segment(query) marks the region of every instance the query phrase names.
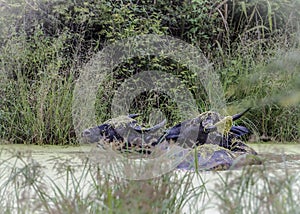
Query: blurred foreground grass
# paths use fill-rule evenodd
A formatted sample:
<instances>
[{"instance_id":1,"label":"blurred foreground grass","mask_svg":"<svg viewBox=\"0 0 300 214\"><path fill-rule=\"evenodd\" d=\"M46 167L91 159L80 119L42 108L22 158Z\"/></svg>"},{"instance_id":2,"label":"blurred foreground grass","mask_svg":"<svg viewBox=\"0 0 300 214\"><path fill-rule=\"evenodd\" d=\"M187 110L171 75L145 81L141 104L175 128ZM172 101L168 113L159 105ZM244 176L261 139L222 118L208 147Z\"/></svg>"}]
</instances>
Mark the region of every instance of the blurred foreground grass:
<instances>
[{"instance_id":1,"label":"blurred foreground grass","mask_svg":"<svg viewBox=\"0 0 300 214\"><path fill-rule=\"evenodd\" d=\"M39 150L26 151L3 146L0 151L0 209L4 213L112 213L211 213L212 211L226 213L296 213L299 209L299 171L291 163L289 158L293 158L293 155L288 158L284 153L274 152L262 166L248 166L238 170L232 170L220 172L201 172L176 170L154 179L137 181L118 178L102 171L100 166L89 160L80 153L75 153L73 148L65 153L61 150L64 156L58 156L55 148L51 150L49 159L46 155L37 159L37 152L43 150L47 155L47 146ZM272 159L276 156L280 163L272 163Z\"/></svg>"}]
</instances>

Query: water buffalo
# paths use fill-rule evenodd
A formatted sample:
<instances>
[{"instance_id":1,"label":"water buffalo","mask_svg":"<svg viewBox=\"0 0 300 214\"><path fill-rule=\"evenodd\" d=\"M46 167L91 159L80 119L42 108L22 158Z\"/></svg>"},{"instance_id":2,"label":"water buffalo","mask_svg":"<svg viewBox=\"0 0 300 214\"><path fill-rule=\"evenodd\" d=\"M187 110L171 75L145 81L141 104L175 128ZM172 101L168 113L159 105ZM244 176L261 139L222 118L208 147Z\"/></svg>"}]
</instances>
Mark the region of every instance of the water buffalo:
<instances>
[{"instance_id":1,"label":"water buffalo","mask_svg":"<svg viewBox=\"0 0 300 214\"><path fill-rule=\"evenodd\" d=\"M158 134L159 130L164 126L166 122L165 120L158 124L153 126L154 127L147 128L140 126L135 119L135 118L139 116L138 114L132 114L127 116L121 116L108 120L102 124L98 126L86 129L82 132L82 137L84 142L89 143L99 143L98 146L108 146L114 150L121 151L136 151L147 154L151 152L152 144L157 141L161 134Z\"/></svg>"},{"instance_id":2,"label":"water buffalo","mask_svg":"<svg viewBox=\"0 0 300 214\"><path fill-rule=\"evenodd\" d=\"M207 144L215 144L230 150L238 152L248 152L256 155L256 152L241 141L240 137L250 132L246 127L233 125L233 121L235 121L241 117L251 109L249 108L243 112L232 116L222 118L220 114L212 111L205 112L201 114L197 117L179 123L166 131L164 135L156 142L158 144L165 140L171 143L176 143L181 146L187 148L192 148L200 145Z\"/></svg>"},{"instance_id":3,"label":"water buffalo","mask_svg":"<svg viewBox=\"0 0 300 214\"><path fill-rule=\"evenodd\" d=\"M212 111L205 112L192 119L184 121L168 129L163 134L158 131L164 126L166 121L164 121L150 128L146 128L139 125L135 119L139 115L135 114L124 116L111 119L98 126L84 130L81 135L85 141L91 143L98 143L98 147L105 148L109 147L116 151L126 152L136 152L144 154L151 154L155 149L167 151L170 146L176 146L180 148L178 153L174 154L173 158L181 160L175 168L182 169L217 170L223 170L228 169L234 166L239 166L251 164L260 164L261 162L257 156L257 153L243 142L240 137L250 132L246 127L233 125L233 121L235 121L245 114L248 110L232 116L224 117L217 113Z\"/></svg>"}]
</instances>

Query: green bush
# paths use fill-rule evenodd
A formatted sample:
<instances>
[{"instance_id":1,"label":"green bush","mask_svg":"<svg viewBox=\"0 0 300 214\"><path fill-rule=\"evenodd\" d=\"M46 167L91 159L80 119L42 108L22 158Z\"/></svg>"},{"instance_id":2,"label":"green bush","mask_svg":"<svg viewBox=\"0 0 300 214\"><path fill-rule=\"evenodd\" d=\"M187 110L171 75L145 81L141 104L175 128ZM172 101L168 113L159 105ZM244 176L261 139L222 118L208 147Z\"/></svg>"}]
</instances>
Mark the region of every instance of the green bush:
<instances>
[{"instance_id":1,"label":"green bush","mask_svg":"<svg viewBox=\"0 0 300 214\"><path fill-rule=\"evenodd\" d=\"M276 77L270 77L269 67L275 56L280 57L278 50L284 53L292 48L297 50L298 44L299 2L295 0L286 0L225 1L217 0L153 1L143 0L135 2L129 1L94 0L82 1L26 1L21 0L2 3L0 56L1 74L5 75L5 81L1 81L0 98L0 135L15 142L58 144L67 144L75 141L71 115L72 93L74 82L80 74L80 68L97 52L107 44L136 35L149 34L169 35L181 39L198 47L211 62L221 78L229 108L236 107L237 109L254 106L252 113L244 122L250 124L258 134L274 137L275 140L290 141L299 139L299 112L295 103L291 106L282 105L279 98L265 102L262 98L273 96L284 88L292 92L297 88L292 82L293 77L284 79L287 70L281 69ZM199 110L204 111L210 107L201 84L191 72L187 66L163 57L146 56L130 59L115 69L114 74L107 78L107 85L99 88L97 110L99 122L110 117L111 98L118 86L127 78L142 70L160 70L174 74L189 88L195 99ZM153 108L159 108L170 120L169 125L178 122L180 115L176 105L165 96L152 91L141 95L132 107L132 111L143 113L142 121L148 121ZM248 82L256 78L255 82Z\"/></svg>"}]
</instances>

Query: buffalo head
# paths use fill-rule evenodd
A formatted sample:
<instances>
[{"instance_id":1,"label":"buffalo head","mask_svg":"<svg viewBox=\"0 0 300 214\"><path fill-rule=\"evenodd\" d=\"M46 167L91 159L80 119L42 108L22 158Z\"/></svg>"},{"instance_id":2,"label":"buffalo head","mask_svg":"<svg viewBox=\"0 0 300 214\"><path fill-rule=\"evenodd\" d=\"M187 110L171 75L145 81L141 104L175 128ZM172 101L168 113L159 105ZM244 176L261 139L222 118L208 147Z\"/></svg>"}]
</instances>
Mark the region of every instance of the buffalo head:
<instances>
[{"instance_id":1,"label":"buffalo head","mask_svg":"<svg viewBox=\"0 0 300 214\"><path fill-rule=\"evenodd\" d=\"M115 118L109 120L98 126L87 129L84 130L81 135L85 143L95 143L102 142L109 143L113 144L126 143L125 147L130 147L137 144L146 144L154 139L158 140L157 139L159 136L156 138L154 133L164 126L166 121L165 120L158 124L152 127L147 128L140 126L134 118L138 116L137 114L133 114L128 116L122 116Z\"/></svg>"},{"instance_id":2,"label":"buffalo head","mask_svg":"<svg viewBox=\"0 0 300 214\"><path fill-rule=\"evenodd\" d=\"M208 143L220 144L224 144L224 135L231 133L232 137L238 137L248 133L248 129L242 126L233 126L232 122L238 119L246 113L250 109L248 109L243 112L232 116L226 117L222 119L218 113L210 111L199 115L198 117L184 121L167 130L163 136L159 139L157 143L164 141L162 140L172 141L176 142L185 147L192 147L203 144ZM210 133L212 133L210 136L209 138Z\"/></svg>"}]
</instances>

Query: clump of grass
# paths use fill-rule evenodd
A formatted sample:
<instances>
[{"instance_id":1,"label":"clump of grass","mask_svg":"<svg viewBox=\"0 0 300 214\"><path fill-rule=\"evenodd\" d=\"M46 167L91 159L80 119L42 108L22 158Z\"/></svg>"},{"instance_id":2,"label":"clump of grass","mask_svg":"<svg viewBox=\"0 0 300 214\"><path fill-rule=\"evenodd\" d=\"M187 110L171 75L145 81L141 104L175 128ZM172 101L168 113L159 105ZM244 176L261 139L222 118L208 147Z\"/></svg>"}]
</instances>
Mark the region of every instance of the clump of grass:
<instances>
[{"instance_id":1,"label":"clump of grass","mask_svg":"<svg viewBox=\"0 0 300 214\"><path fill-rule=\"evenodd\" d=\"M262 61L255 65L251 64L255 61L250 54L248 63L246 67L243 67L244 63L240 60L235 61L234 67L239 73L239 75L234 77L224 77L231 80L226 81L228 85L225 85L226 95L230 106L238 109L251 106L253 109L244 122L251 128L253 133L257 133L261 136L269 136L275 141L299 141L299 131L297 128L300 117L298 105L299 101L299 95L297 95L299 76L299 60L300 55L299 51L291 50L288 52L279 52L273 55L275 56L267 62Z\"/></svg>"},{"instance_id":2,"label":"clump of grass","mask_svg":"<svg viewBox=\"0 0 300 214\"><path fill-rule=\"evenodd\" d=\"M61 67L64 61L60 58L60 52L64 45L65 39L63 35L53 41L49 39L40 39L42 36L37 33L32 39L33 43L28 43L23 36L14 37L5 44L1 49L4 52L0 59L1 63L1 74L5 77L1 82L1 96L0 104L2 112L0 117L1 125L1 137L8 139L13 143L54 144L61 144L72 143L72 137L74 137L71 114L72 98L72 94L74 83L74 75L72 72L62 73Z\"/></svg>"},{"instance_id":3,"label":"clump of grass","mask_svg":"<svg viewBox=\"0 0 300 214\"><path fill-rule=\"evenodd\" d=\"M72 143L72 135L74 138L74 133L72 133L72 125L71 110L72 94L71 92L73 85L70 78L62 78L58 76L46 77L34 84L30 84L26 79L21 76L19 76L17 80L8 80L9 84L6 87L6 94L4 100L4 113L1 119L4 125L2 127L3 131L1 136L8 139L13 143L19 143L48 144L61 144Z\"/></svg>"},{"instance_id":4,"label":"clump of grass","mask_svg":"<svg viewBox=\"0 0 300 214\"><path fill-rule=\"evenodd\" d=\"M248 116L248 123L255 123L256 131L260 135L271 136L274 140L289 141L299 141L299 112L295 101L292 107L283 105L272 100L265 102L264 97L271 97L279 91L285 90L290 81L283 78L285 74L284 68L277 77L268 75L274 70L267 67L279 50L283 52L299 48L299 2L294 0L283 1L279 0L236 1L208 0L187 2L161 1L163 0L139 2L125 1L119 3L109 0L96 3L92 1L29 1L19 0L1 3L3 13L1 18L0 65L1 79L4 74L6 81L0 80L0 136L14 143L57 144L68 144L76 142L71 115L71 102L73 87L78 74L77 70L108 42L112 42L133 36L151 33L173 36L193 44L204 53L220 76L228 104L232 107L243 108L253 106L252 116ZM125 80L142 71L149 70L158 70L171 73L180 79L185 87L191 92L200 111L209 110L208 96L198 80L184 63L179 63L165 57L139 56L124 61L116 68L113 76L107 77L107 81L100 90L98 102L95 107L101 123L110 117L111 103L115 90ZM180 120L181 116L176 103L164 94L160 94L155 91L150 91L136 96L130 110L142 113L141 120L150 122L149 115L159 109L171 121L168 125L172 125ZM295 87L291 97L296 96L299 88ZM249 82L254 77L257 81ZM173 90L180 90L182 85Z\"/></svg>"},{"instance_id":5,"label":"clump of grass","mask_svg":"<svg viewBox=\"0 0 300 214\"><path fill-rule=\"evenodd\" d=\"M298 88L295 80L299 79L299 75L297 75L299 68L299 55L298 51L299 43L299 12L295 9L299 7L299 1L289 1L285 2L279 1L263 1L257 1L245 2L243 1L223 3L217 7L217 11L222 15L226 29L224 33L226 38L223 43L217 41L217 46L218 52L210 59L215 63L215 67L221 77L229 110L234 112L251 106L253 109L244 121L252 130L253 133L259 135L257 139L262 136L275 141L299 141L299 113L298 109L299 99L297 92ZM284 99L289 96L291 99Z\"/></svg>"}]
</instances>

